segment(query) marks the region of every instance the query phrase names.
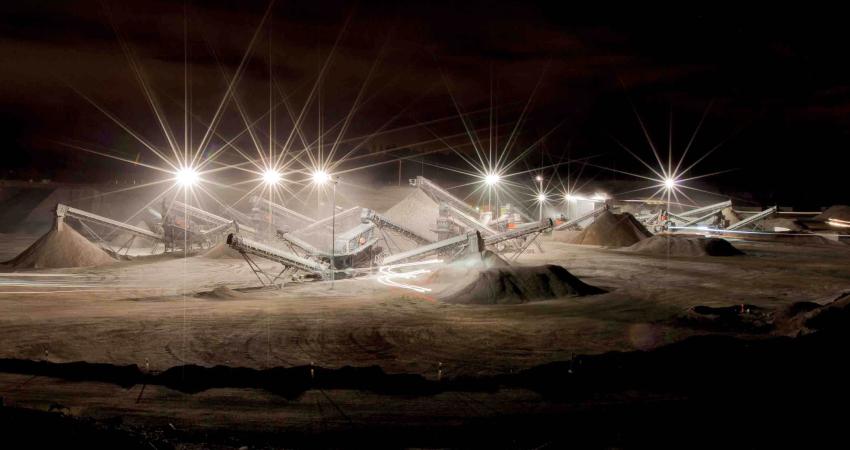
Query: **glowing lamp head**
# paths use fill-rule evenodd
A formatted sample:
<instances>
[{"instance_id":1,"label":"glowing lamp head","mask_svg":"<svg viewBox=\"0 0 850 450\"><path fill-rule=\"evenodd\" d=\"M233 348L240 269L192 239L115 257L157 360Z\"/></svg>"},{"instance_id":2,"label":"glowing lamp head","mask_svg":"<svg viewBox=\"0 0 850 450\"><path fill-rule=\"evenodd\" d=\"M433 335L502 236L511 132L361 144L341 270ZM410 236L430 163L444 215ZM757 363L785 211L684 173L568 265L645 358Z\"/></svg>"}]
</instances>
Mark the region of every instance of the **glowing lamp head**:
<instances>
[{"instance_id":1,"label":"glowing lamp head","mask_svg":"<svg viewBox=\"0 0 850 450\"><path fill-rule=\"evenodd\" d=\"M571 201L575 199L575 198L572 194L568 193L565 193L564 196L564 200L567 201Z\"/></svg>"},{"instance_id":2,"label":"glowing lamp head","mask_svg":"<svg viewBox=\"0 0 850 450\"><path fill-rule=\"evenodd\" d=\"M537 196L537 197L538 202L542 202L541 203L546 201L547 197L545 193L539 193Z\"/></svg>"},{"instance_id":3,"label":"glowing lamp head","mask_svg":"<svg viewBox=\"0 0 850 450\"><path fill-rule=\"evenodd\" d=\"M313 182L319 185L325 184L331 180L331 176L327 172L323 170L318 170L313 172L312 177Z\"/></svg>"},{"instance_id":4,"label":"glowing lamp head","mask_svg":"<svg viewBox=\"0 0 850 450\"><path fill-rule=\"evenodd\" d=\"M489 186L493 186L499 183L501 179L500 175L493 173L494 174L490 174L486 175L485 179L485 183Z\"/></svg>"},{"instance_id":5,"label":"glowing lamp head","mask_svg":"<svg viewBox=\"0 0 850 450\"><path fill-rule=\"evenodd\" d=\"M282 179L282 175L276 170L272 169L268 169L263 172L262 177L264 183L271 186L276 185L280 183Z\"/></svg>"},{"instance_id":6,"label":"glowing lamp head","mask_svg":"<svg viewBox=\"0 0 850 450\"><path fill-rule=\"evenodd\" d=\"M184 167L177 171L176 176L176 180L178 184L185 187L189 187L194 185L198 183L200 179L200 175L198 173L194 168L190 167Z\"/></svg>"},{"instance_id":7,"label":"glowing lamp head","mask_svg":"<svg viewBox=\"0 0 850 450\"><path fill-rule=\"evenodd\" d=\"M666 178L664 181L664 187L669 190L674 188L676 185L676 180L672 178Z\"/></svg>"},{"instance_id":8,"label":"glowing lamp head","mask_svg":"<svg viewBox=\"0 0 850 450\"><path fill-rule=\"evenodd\" d=\"M537 175L535 178L536 181L539 182L543 181L543 177L541 175Z\"/></svg>"}]
</instances>

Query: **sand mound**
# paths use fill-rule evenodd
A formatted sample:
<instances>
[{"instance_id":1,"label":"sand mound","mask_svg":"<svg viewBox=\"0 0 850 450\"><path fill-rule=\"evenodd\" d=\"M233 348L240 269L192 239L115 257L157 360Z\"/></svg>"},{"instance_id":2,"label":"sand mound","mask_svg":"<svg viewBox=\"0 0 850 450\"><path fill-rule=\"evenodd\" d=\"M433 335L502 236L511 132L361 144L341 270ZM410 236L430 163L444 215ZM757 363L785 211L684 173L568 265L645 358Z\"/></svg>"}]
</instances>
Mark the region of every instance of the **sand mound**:
<instances>
[{"instance_id":1,"label":"sand mound","mask_svg":"<svg viewBox=\"0 0 850 450\"><path fill-rule=\"evenodd\" d=\"M598 294L606 292L596 287L586 284L562 267L554 265L514 267L497 267L480 271L472 281L455 292L445 296L442 300L449 303L466 304L516 304L534 301L574 296L581 296Z\"/></svg>"},{"instance_id":2,"label":"sand mound","mask_svg":"<svg viewBox=\"0 0 850 450\"><path fill-rule=\"evenodd\" d=\"M430 239L436 241L437 237L433 230L436 226L437 221L439 214L439 205L420 189L416 189L401 201L388 210L384 215L396 223L422 236Z\"/></svg>"},{"instance_id":3,"label":"sand mound","mask_svg":"<svg viewBox=\"0 0 850 450\"><path fill-rule=\"evenodd\" d=\"M772 330L773 326L770 312L756 306L747 304L720 307L715 307L700 305L690 308L675 319L678 324L689 327L717 331L758 332L764 332Z\"/></svg>"},{"instance_id":4,"label":"sand mound","mask_svg":"<svg viewBox=\"0 0 850 450\"><path fill-rule=\"evenodd\" d=\"M660 234L636 243L625 249L627 251L656 255L673 256L735 256L744 254L727 241L719 238L708 238L696 236Z\"/></svg>"},{"instance_id":5,"label":"sand mound","mask_svg":"<svg viewBox=\"0 0 850 450\"><path fill-rule=\"evenodd\" d=\"M728 222L729 225L733 225L741 220L740 218L730 206L721 210L722 217Z\"/></svg>"},{"instance_id":6,"label":"sand mound","mask_svg":"<svg viewBox=\"0 0 850 450\"><path fill-rule=\"evenodd\" d=\"M824 305L810 302L798 302L776 313L775 320L775 325L778 333L789 335L807 334L822 330L844 330L850 323L850 292L844 292L832 301Z\"/></svg>"},{"instance_id":7,"label":"sand mound","mask_svg":"<svg viewBox=\"0 0 850 450\"><path fill-rule=\"evenodd\" d=\"M765 309L753 305L745 304L721 307L695 306L674 318L674 322L681 326L722 332L771 333L789 336L798 336L822 331L826 332L835 331L842 332L850 326L850 292L846 291L824 305L807 301L794 303L779 309Z\"/></svg>"},{"instance_id":8,"label":"sand mound","mask_svg":"<svg viewBox=\"0 0 850 450\"><path fill-rule=\"evenodd\" d=\"M198 297L214 299L220 299L224 300L231 299L235 299L243 297L245 295L243 293L236 291L226 286L219 286L212 290L213 291L199 293Z\"/></svg>"},{"instance_id":9,"label":"sand mound","mask_svg":"<svg viewBox=\"0 0 850 450\"><path fill-rule=\"evenodd\" d=\"M816 220L825 221L829 219L837 219L846 221L850 221L850 206L844 205L833 205L825 210L820 214L814 218Z\"/></svg>"},{"instance_id":10,"label":"sand mound","mask_svg":"<svg viewBox=\"0 0 850 450\"><path fill-rule=\"evenodd\" d=\"M617 214L607 211L598 216L595 221L584 230L575 236L572 243L586 245L595 245L613 247L620 247L629 246L644 239L651 237L652 235L646 228L629 213Z\"/></svg>"},{"instance_id":11,"label":"sand mound","mask_svg":"<svg viewBox=\"0 0 850 450\"><path fill-rule=\"evenodd\" d=\"M767 219L762 222L762 229L775 232L800 231L804 229L796 220L792 219L779 217L780 218L775 218Z\"/></svg>"},{"instance_id":12,"label":"sand mound","mask_svg":"<svg viewBox=\"0 0 850 450\"><path fill-rule=\"evenodd\" d=\"M343 211L338 211L335 216L327 216L312 224L304 228L293 231L289 234L308 243L321 251L330 252L331 244L331 231L333 231L338 235L362 224L361 220L362 208L354 207Z\"/></svg>"},{"instance_id":13,"label":"sand mound","mask_svg":"<svg viewBox=\"0 0 850 450\"><path fill-rule=\"evenodd\" d=\"M485 268L510 267L510 263L494 252L489 250L484 250L480 255L483 264Z\"/></svg>"},{"instance_id":14,"label":"sand mound","mask_svg":"<svg viewBox=\"0 0 850 450\"><path fill-rule=\"evenodd\" d=\"M463 286L467 284L481 271L494 268L510 267L510 263L496 253L489 250L485 250L451 262L441 267L433 272L426 278L426 282L431 284L444 285L448 290L453 290L455 286Z\"/></svg>"},{"instance_id":15,"label":"sand mound","mask_svg":"<svg viewBox=\"0 0 850 450\"><path fill-rule=\"evenodd\" d=\"M59 224L58 228L55 226L15 258L4 263L16 268L61 268L98 266L112 263L116 261L99 247L92 243L67 224Z\"/></svg>"},{"instance_id":16,"label":"sand mound","mask_svg":"<svg viewBox=\"0 0 850 450\"><path fill-rule=\"evenodd\" d=\"M581 231L571 230L554 230L551 234L550 239L559 242L574 243L575 241L581 233Z\"/></svg>"},{"instance_id":17,"label":"sand mound","mask_svg":"<svg viewBox=\"0 0 850 450\"><path fill-rule=\"evenodd\" d=\"M200 257L211 259L229 259L242 258L241 254L228 245L224 241L212 247Z\"/></svg>"},{"instance_id":18,"label":"sand mound","mask_svg":"<svg viewBox=\"0 0 850 450\"><path fill-rule=\"evenodd\" d=\"M148 248L153 245L151 240L136 236L134 239L132 234L121 232L114 232L109 240L110 243L113 247L118 248L122 247L130 243L129 248L132 249ZM134 225L139 228L149 231L153 231L145 220L139 220Z\"/></svg>"}]
</instances>

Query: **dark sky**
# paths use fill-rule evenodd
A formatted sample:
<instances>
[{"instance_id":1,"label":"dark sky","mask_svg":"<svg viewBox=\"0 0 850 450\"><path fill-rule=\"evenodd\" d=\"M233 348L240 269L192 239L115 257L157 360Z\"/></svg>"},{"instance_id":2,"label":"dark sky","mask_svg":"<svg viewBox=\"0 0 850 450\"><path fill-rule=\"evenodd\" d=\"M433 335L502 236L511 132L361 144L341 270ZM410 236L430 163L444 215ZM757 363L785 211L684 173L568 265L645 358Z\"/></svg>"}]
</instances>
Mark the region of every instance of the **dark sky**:
<instances>
[{"instance_id":1,"label":"dark sky","mask_svg":"<svg viewBox=\"0 0 850 450\"><path fill-rule=\"evenodd\" d=\"M280 93L286 93L297 115L336 39L340 40L323 82L322 104L326 127L344 118L371 69L364 100L345 137L360 137L384 127L390 129L455 115L447 84L464 111L486 111L469 117L486 138L491 98L497 107L501 143L539 82L517 145L519 149L551 131L542 147L516 168L593 155L596 165L643 173L648 171L615 143L616 138L648 161L653 160L632 109L637 109L658 145L666 153L671 113L674 156L680 156L701 116L711 104L685 164L719 144L723 144L694 169L693 176L732 168L736 171L706 179L713 189L764 203L816 207L846 201L850 135L850 70L846 61L849 37L840 12L813 8L742 10L740 6L705 4L705 8L601 8L586 11L570 5L483 2L363 3L278 1L257 40L235 92L250 118L257 119L268 109L270 68ZM155 158L83 98L85 94L158 146L166 143L134 77L118 39L119 35L132 51L177 136L183 137L184 41L189 54L192 92L192 140L199 140L226 87L222 72L234 74L268 3L256 1L177 2L154 0L135 2L60 1L6 2L0 8L0 117L4 143L3 178L48 178L84 182L139 169L60 146L57 142L76 142L120 156L155 163ZM430 150L439 144L412 145L463 131L457 118L379 136L362 146L373 150L388 145ZM224 139L242 130L241 120L230 104L219 129ZM283 139L292 126L283 108L276 115L276 137ZM446 152L428 156L430 162L461 167L463 163ZM313 106L304 125L306 135L315 136L318 113ZM584 173L605 180L616 176L610 172L589 168ZM346 151L359 140L340 144ZM358 163L380 161L363 157Z\"/></svg>"}]
</instances>

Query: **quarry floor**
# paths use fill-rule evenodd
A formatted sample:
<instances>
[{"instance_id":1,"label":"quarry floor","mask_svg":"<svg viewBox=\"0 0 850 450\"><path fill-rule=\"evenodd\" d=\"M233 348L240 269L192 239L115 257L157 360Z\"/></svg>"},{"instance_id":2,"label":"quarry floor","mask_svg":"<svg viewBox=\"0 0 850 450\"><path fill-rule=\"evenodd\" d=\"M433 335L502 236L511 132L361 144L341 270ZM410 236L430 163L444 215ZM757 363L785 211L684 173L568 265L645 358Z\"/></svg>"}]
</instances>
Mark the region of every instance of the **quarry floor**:
<instances>
[{"instance_id":1,"label":"quarry floor","mask_svg":"<svg viewBox=\"0 0 850 450\"><path fill-rule=\"evenodd\" d=\"M684 328L671 319L691 306L751 304L773 308L803 300L824 302L850 287L850 250L836 247L810 247L781 244L734 242L747 255L736 257L659 257L544 240L544 252L521 255L518 264L560 264L587 283L609 290L607 294L512 305L453 305L440 302L429 294L380 285L374 277L338 281L290 284L281 290L255 289L257 281L244 260L160 257L119 263L101 268L0 272L0 358L133 364L156 371L183 364L242 366L258 368L312 364L324 367L380 365L386 372L419 374L429 378L485 375L508 373L581 354L648 349L708 331ZM184 394L161 387L125 389L93 382L70 382L0 373L0 394L7 403L43 409L58 401L74 414L103 419L120 414L127 422L176 426L231 427L266 430L282 426L317 431L363 421L462 423L471 417L565 408L569 406L545 404L535 393L516 389L476 394L447 393L424 398L404 399L352 391L311 391L293 402L256 390L217 389L198 394ZM36 237L17 236L2 243L0 261L25 248ZM209 292L220 286L243 290L237 295L218 295Z\"/></svg>"}]
</instances>

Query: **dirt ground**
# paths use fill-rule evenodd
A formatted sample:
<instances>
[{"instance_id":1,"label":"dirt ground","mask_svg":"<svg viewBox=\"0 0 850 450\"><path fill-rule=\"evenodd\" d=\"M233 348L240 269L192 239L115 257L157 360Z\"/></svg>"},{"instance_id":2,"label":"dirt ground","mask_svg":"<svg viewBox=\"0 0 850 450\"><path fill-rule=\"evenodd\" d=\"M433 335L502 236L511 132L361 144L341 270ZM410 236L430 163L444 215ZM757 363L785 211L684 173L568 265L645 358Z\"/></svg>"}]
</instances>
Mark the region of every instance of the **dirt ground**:
<instances>
[{"instance_id":1,"label":"dirt ground","mask_svg":"<svg viewBox=\"0 0 850 450\"><path fill-rule=\"evenodd\" d=\"M735 242L745 256L670 258L550 241L544 242L545 253L530 253L519 257L518 264L560 264L587 283L609 290L606 294L513 305L453 305L439 302L432 291L423 293L381 285L375 276L351 280L289 284L283 290L253 289L258 282L243 259L153 257L96 268L0 272L0 358L133 364L156 371L183 364L243 366L257 368L313 364L324 367L380 365L386 372L418 374L432 378L505 374L582 354L649 349L707 331L677 326L670 318L695 305L725 306L743 303L772 308L803 300L821 302L850 287L850 248ZM501 410L528 411L544 408L534 393L520 391L474 394L446 394L410 402L351 391L311 392L296 401L284 401L262 391L218 389L194 395L176 393L162 387L123 389L104 385L0 374L0 390L7 403L44 408L53 401L67 405L72 413L98 418L120 415L132 423L186 423L267 428L266 421L312 429L355 420L396 420L399 413L409 421L434 420L451 423ZM24 237L6 240L0 254L12 256L32 242ZM234 296L209 293L222 285L239 291ZM409 408L404 413L390 411L403 403Z\"/></svg>"}]
</instances>

